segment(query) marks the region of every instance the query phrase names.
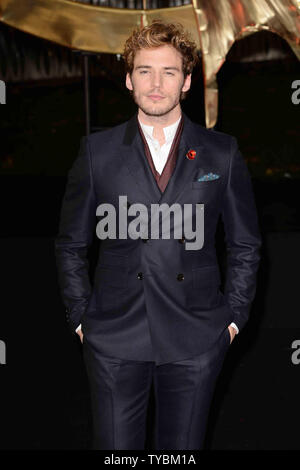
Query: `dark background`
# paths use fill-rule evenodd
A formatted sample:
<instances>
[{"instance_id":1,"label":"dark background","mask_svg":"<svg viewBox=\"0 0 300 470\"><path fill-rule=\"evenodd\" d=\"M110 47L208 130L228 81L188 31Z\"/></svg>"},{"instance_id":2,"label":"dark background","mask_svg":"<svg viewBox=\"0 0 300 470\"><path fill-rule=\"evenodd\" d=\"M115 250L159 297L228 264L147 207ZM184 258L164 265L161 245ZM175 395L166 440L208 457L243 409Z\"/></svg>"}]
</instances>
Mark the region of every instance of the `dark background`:
<instances>
[{"instance_id":1,"label":"dark background","mask_svg":"<svg viewBox=\"0 0 300 470\"><path fill-rule=\"evenodd\" d=\"M70 336L57 283L54 253L54 238L57 234L60 208L65 188L67 172L78 153L80 137L85 133L82 55L12 29L0 23L0 77L7 85L7 104L0 107L1 268L2 272L0 339L5 341L7 350L6 365L0 365L1 405L1 430L0 449L87 449L90 443L91 421L88 386L79 338ZM248 324L230 347L217 387L212 407L205 448L243 450L300 449L298 423L300 419L299 394L300 365L292 364L292 342L300 338L300 321L298 296L300 255L300 224L299 189L300 178L299 138L300 134L299 107L291 102L292 82L300 77L299 62L285 42L271 33L261 32L234 44L218 74L219 96L219 116L215 129L236 136L251 174L263 239L262 260L258 275L257 293ZM130 118L136 109L126 87L123 63L119 56L100 54L90 57L91 132L118 124ZM181 107L192 120L204 126L203 74L200 63L193 73L192 89ZM149 408L149 447L151 443L153 405L151 401ZM265 51L266 60L255 60L255 52ZM222 252L222 226L217 241ZM92 266L96 247L89 253ZM276 52L272 60L268 54L271 49Z\"/></svg>"}]
</instances>

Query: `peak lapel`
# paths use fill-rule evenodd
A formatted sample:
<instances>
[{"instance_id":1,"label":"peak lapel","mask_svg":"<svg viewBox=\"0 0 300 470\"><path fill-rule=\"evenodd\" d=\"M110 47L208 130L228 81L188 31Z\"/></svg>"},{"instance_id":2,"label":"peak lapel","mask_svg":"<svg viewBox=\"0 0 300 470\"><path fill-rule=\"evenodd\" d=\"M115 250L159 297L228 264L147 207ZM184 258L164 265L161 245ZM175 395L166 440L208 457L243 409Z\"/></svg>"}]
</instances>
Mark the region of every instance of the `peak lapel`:
<instances>
[{"instance_id":1,"label":"peak lapel","mask_svg":"<svg viewBox=\"0 0 300 470\"><path fill-rule=\"evenodd\" d=\"M193 176L198 169L204 149L204 144L200 141L199 134L192 121L183 112L183 128L178 150L176 165L167 185L158 202L161 206L164 202L170 206L177 201L187 185L193 180ZM158 223L159 211L159 207L156 210L152 212L151 223ZM189 160L186 156L187 152L191 149L196 151L196 158L193 160Z\"/></svg>"},{"instance_id":2,"label":"peak lapel","mask_svg":"<svg viewBox=\"0 0 300 470\"><path fill-rule=\"evenodd\" d=\"M127 123L124 136L122 148L122 156L127 167L133 178L134 184L136 184L139 191L141 190L149 203L158 203L161 196L161 192L157 184L154 176L148 163L146 156L145 157L144 145L138 129L137 114L137 112Z\"/></svg>"},{"instance_id":3,"label":"peak lapel","mask_svg":"<svg viewBox=\"0 0 300 470\"><path fill-rule=\"evenodd\" d=\"M159 202L160 204L165 203L172 204L177 200L187 184L191 181L196 170L199 166L204 149L204 145L199 136L199 133L195 127L195 125L182 111L183 117L183 128L178 150L176 165L167 185L164 192L161 195ZM192 149L196 151L196 156L194 160L191 160L186 157L187 152Z\"/></svg>"}]
</instances>

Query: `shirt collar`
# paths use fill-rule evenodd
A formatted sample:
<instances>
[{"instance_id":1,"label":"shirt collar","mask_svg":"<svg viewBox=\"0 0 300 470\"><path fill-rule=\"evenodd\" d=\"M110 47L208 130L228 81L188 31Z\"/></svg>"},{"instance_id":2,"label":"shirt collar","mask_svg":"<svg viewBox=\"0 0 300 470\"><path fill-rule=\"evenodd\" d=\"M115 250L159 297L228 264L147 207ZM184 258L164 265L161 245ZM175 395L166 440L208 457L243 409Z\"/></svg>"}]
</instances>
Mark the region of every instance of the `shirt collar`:
<instances>
[{"instance_id":1,"label":"shirt collar","mask_svg":"<svg viewBox=\"0 0 300 470\"><path fill-rule=\"evenodd\" d=\"M165 137L166 143L170 141L174 138L175 134L181 118L183 116L180 116L180 117L176 122L169 126L164 127L163 129ZM138 119L142 129L146 135L153 139L153 130L154 126L145 125Z\"/></svg>"}]
</instances>

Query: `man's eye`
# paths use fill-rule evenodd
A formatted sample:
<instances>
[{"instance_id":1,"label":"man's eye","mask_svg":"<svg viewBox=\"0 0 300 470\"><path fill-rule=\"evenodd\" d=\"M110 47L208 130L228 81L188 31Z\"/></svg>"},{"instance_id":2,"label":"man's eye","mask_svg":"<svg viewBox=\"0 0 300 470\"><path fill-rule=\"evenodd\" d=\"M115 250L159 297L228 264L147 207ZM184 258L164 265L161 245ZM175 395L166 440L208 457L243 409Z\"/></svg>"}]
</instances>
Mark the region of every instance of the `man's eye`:
<instances>
[{"instance_id":1,"label":"man's eye","mask_svg":"<svg viewBox=\"0 0 300 470\"><path fill-rule=\"evenodd\" d=\"M170 72L165 72L169 75L174 75L174 73Z\"/></svg>"},{"instance_id":2,"label":"man's eye","mask_svg":"<svg viewBox=\"0 0 300 470\"><path fill-rule=\"evenodd\" d=\"M149 72L147 71L142 71L139 73L143 74Z\"/></svg>"}]
</instances>

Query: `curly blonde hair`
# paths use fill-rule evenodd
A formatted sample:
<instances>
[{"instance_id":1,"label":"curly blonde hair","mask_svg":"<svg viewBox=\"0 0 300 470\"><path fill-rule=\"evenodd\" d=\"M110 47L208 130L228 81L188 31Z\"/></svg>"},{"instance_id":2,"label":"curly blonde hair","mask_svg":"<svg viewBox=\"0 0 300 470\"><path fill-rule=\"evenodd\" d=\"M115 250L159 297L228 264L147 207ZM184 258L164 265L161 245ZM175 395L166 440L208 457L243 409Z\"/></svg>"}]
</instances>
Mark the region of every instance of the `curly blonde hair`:
<instances>
[{"instance_id":1,"label":"curly blonde hair","mask_svg":"<svg viewBox=\"0 0 300 470\"><path fill-rule=\"evenodd\" d=\"M182 24L177 22L167 23L159 19L154 19L151 24L142 28L138 28L134 29L131 35L125 42L122 57L125 63L125 71L131 75L134 67L134 59L137 51L142 49L162 46L168 44L173 46L182 56L182 67L184 78L191 73L193 69L199 60L196 43L192 39L189 32L185 31ZM182 92L182 100L186 97L186 92Z\"/></svg>"}]
</instances>

